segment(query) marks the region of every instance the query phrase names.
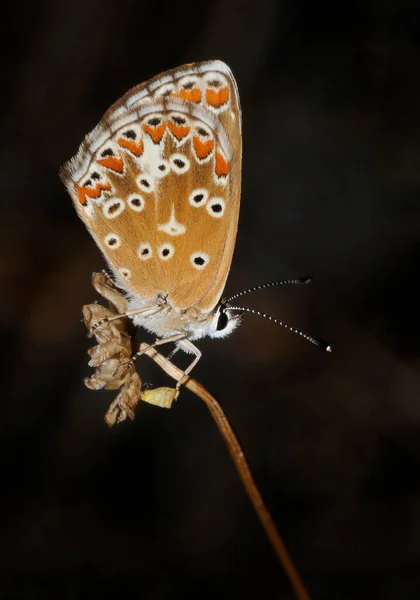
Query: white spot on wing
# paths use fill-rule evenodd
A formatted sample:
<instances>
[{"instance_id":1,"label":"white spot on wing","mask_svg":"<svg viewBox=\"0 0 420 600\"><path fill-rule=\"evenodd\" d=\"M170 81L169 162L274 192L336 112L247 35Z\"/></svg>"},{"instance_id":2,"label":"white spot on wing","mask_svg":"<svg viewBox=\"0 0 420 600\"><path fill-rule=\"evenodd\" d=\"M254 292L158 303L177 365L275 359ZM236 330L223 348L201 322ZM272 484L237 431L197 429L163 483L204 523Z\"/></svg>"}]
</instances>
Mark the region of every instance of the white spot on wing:
<instances>
[{"instance_id":1,"label":"white spot on wing","mask_svg":"<svg viewBox=\"0 0 420 600\"><path fill-rule=\"evenodd\" d=\"M190 261L193 267L199 270L200 270L204 269L207 265L210 259L210 258L208 254L204 252L196 252L190 255Z\"/></svg>"},{"instance_id":2,"label":"white spot on wing","mask_svg":"<svg viewBox=\"0 0 420 600\"><path fill-rule=\"evenodd\" d=\"M196 189L190 194L189 198L189 202L192 206L197 208L205 205L207 201L208 197L208 191L204 188L200 189Z\"/></svg>"},{"instance_id":3,"label":"white spot on wing","mask_svg":"<svg viewBox=\"0 0 420 600\"><path fill-rule=\"evenodd\" d=\"M138 255L141 260L147 260L151 258L152 258L152 250L151 246L148 242L144 242L139 245L138 251Z\"/></svg>"},{"instance_id":4,"label":"white spot on wing","mask_svg":"<svg viewBox=\"0 0 420 600\"><path fill-rule=\"evenodd\" d=\"M107 246L112 249L115 249L121 246L121 241L118 235L113 233L110 233L104 237L104 241Z\"/></svg>"},{"instance_id":5,"label":"white spot on wing","mask_svg":"<svg viewBox=\"0 0 420 600\"><path fill-rule=\"evenodd\" d=\"M154 180L151 176L144 173L142 173L137 177L136 181L139 188L143 191L149 193L153 191L155 186L154 185Z\"/></svg>"},{"instance_id":6,"label":"white spot on wing","mask_svg":"<svg viewBox=\"0 0 420 600\"><path fill-rule=\"evenodd\" d=\"M160 259L165 261L170 259L174 255L175 249L173 245L169 243L165 243L161 245L160 245L158 249L158 254L160 258Z\"/></svg>"},{"instance_id":7,"label":"white spot on wing","mask_svg":"<svg viewBox=\"0 0 420 600\"><path fill-rule=\"evenodd\" d=\"M170 163L172 171L178 174L183 174L189 170L190 166L190 162L188 158L184 155L179 153L173 153L170 158Z\"/></svg>"},{"instance_id":8,"label":"white spot on wing","mask_svg":"<svg viewBox=\"0 0 420 600\"><path fill-rule=\"evenodd\" d=\"M154 165L153 168L153 174L155 177L160 179L164 177L170 173L170 167L168 161L162 159L158 165Z\"/></svg>"},{"instance_id":9,"label":"white spot on wing","mask_svg":"<svg viewBox=\"0 0 420 600\"><path fill-rule=\"evenodd\" d=\"M145 206L145 201L143 197L139 194L131 194L130 195L127 200L129 207L133 210L137 212L141 212L144 210Z\"/></svg>"},{"instance_id":10,"label":"white spot on wing","mask_svg":"<svg viewBox=\"0 0 420 600\"><path fill-rule=\"evenodd\" d=\"M105 217L109 219L113 219L120 215L125 209L125 205L122 199L113 197L109 199L104 203L103 208L103 213Z\"/></svg>"},{"instance_id":11,"label":"white spot on wing","mask_svg":"<svg viewBox=\"0 0 420 600\"><path fill-rule=\"evenodd\" d=\"M175 208L172 204L171 214L169 219L167 223L161 224L158 225L158 230L168 234L168 235L175 236L182 235L186 230L186 226L178 222L175 216Z\"/></svg>"},{"instance_id":12,"label":"white spot on wing","mask_svg":"<svg viewBox=\"0 0 420 600\"><path fill-rule=\"evenodd\" d=\"M123 278L127 280L131 278L131 271L128 269L124 267L119 269L119 272Z\"/></svg>"},{"instance_id":13,"label":"white spot on wing","mask_svg":"<svg viewBox=\"0 0 420 600\"><path fill-rule=\"evenodd\" d=\"M225 202L222 198L216 197L212 197L208 203L206 209L210 216L217 218L221 218L225 211Z\"/></svg>"}]
</instances>

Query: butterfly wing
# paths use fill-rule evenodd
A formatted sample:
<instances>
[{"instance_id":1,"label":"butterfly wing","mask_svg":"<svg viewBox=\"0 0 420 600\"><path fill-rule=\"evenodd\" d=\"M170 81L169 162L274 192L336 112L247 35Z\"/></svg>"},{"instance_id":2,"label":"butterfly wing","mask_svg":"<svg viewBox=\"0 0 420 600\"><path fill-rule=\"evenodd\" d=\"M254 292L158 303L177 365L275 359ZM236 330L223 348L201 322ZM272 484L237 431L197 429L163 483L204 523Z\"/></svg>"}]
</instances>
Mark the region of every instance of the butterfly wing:
<instances>
[{"instance_id":1,"label":"butterfly wing","mask_svg":"<svg viewBox=\"0 0 420 600\"><path fill-rule=\"evenodd\" d=\"M171 305L180 311L193 307L205 313L210 312L220 299L230 267L236 236L240 199L241 163L241 116L237 88L231 70L221 61L209 61L173 69L131 90L108 110L98 127L87 136L77 155L63 167L61 175L79 214L102 251L121 285L129 292L149 301L164 293Z\"/></svg>"}]
</instances>

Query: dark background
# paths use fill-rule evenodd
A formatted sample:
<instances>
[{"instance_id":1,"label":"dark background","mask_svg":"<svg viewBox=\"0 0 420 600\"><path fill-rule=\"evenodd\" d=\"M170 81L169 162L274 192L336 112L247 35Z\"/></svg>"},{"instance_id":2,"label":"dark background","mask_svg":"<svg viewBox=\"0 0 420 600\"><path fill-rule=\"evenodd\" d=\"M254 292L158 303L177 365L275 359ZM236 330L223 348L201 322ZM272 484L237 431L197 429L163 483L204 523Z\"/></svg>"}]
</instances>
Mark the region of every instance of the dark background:
<instances>
[{"instance_id":1,"label":"dark background","mask_svg":"<svg viewBox=\"0 0 420 600\"><path fill-rule=\"evenodd\" d=\"M0 597L25 599L72 598L292 598L292 593L241 486L226 449L205 406L185 389L170 412L144 404L138 407L136 420L108 430L102 416L115 394L84 389L89 342L79 318L81 305L98 298L90 284L91 272L104 266L102 257L79 219L57 173L109 106L129 88L159 72L190 61L221 57L231 66L239 86L243 111L244 148L242 209L236 251L226 292L231 293L264 281L313 274L312 286L276 289L246 298L248 304L331 342L334 350L330 356L264 319L248 315L240 329L226 340L205 340L199 344L204 356L194 375L219 399L239 436L261 491L314 599L419 598L420 592L420 399L418 288L420 249L420 5L406 0L351 2L260 0L256 2L148 2L95 0L49 1L8 3L1 16L2 97L1 125L1 319L2 337L1 533ZM166 386L170 380L145 356L137 363L144 381Z\"/></svg>"}]
</instances>

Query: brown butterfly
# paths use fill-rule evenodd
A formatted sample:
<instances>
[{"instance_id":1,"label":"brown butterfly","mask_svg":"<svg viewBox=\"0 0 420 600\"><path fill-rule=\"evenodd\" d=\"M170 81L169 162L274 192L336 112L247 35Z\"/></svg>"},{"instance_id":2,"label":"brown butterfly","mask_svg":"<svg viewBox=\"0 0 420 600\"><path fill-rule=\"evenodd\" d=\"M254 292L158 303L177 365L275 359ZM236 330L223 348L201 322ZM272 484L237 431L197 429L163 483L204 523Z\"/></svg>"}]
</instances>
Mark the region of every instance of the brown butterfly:
<instances>
[{"instance_id":1,"label":"brown butterfly","mask_svg":"<svg viewBox=\"0 0 420 600\"><path fill-rule=\"evenodd\" d=\"M61 170L61 177L72 198L78 213L104 255L112 271L116 285L126 292L128 300L128 314L136 324L159 336L154 345L171 342L186 351L195 354L195 359L185 371L185 376L199 360L201 353L192 341L207 336L215 338L227 336L239 324L239 316L220 300L230 267L236 238L240 203L242 142L239 97L235 80L228 66L220 61L206 61L172 69L132 89L108 110L99 124L85 139L78 152Z\"/></svg>"},{"instance_id":2,"label":"brown butterfly","mask_svg":"<svg viewBox=\"0 0 420 600\"><path fill-rule=\"evenodd\" d=\"M310 278L271 283L246 290L224 301L220 300L230 268L237 231L240 200L242 144L240 102L236 83L228 65L217 60L181 66L166 72L130 90L108 110L99 124L84 140L76 156L64 165L60 174L72 198L78 213L106 258L115 279L115 284L127 294L128 315L136 325L141 326L158 337L151 347L172 342L195 357L178 383L177 388L201 357L201 351L191 342L204 337L221 338L231 333L240 322L238 311L265 315L246 307L231 307L229 301L251 291L285 283L307 283ZM267 317L329 351L329 346L273 318ZM99 321L98 326L113 319Z\"/></svg>"}]
</instances>

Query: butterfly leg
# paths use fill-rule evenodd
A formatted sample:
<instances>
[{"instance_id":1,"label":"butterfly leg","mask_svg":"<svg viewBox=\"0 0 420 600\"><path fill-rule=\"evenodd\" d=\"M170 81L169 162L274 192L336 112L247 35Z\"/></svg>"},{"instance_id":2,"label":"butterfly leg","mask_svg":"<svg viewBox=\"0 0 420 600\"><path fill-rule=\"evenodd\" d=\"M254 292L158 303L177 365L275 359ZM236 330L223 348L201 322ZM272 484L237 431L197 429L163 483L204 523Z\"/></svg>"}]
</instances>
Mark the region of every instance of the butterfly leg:
<instances>
[{"instance_id":1,"label":"butterfly leg","mask_svg":"<svg viewBox=\"0 0 420 600\"><path fill-rule=\"evenodd\" d=\"M124 313L115 315L111 317L106 317L102 319L93 325L90 332L93 332L100 327L106 324L115 320L136 315L139 314L148 313L147 316L155 314L161 310L161 305L156 305L154 306L142 307L138 309L129 310Z\"/></svg>"},{"instance_id":2,"label":"butterfly leg","mask_svg":"<svg viewBox=\"0 0 420 600\"><path fill-rule=\"evenodd\" d=\"M188 375L193 369L199 361L202 356L201 352L192 342L187 339L182 339L177 348L181 348L188 353L195 354L195 357L188 367L184 371L183 375L178 381L176 385L176 389L179 389L180 387L185 381L188 377Z\"/></svg>"},{"instance_id":3,"label":"butterfly leg","mask_svg":"<svg viewBox=\"0 0 420 600\"><path fill-rule=\"evenodd\" d=\"M182 349L188 353L195 354L195 357L188 367L184 371L182 376L176 384L176 389L179 389L202 356L201 352L192 342L187 339L185 339L186 335L185 333L179 333L166 338L160 338L143 350L142 350L135 354L130 364L130 366L135 359L149 349L168 343L179 342L179 345L172 351L168 357L168 359L172 358L179 349Z\"/></svg>"},{"instance_id":4,"label":"butterfly leg","mask_svg":"<svg viewBox=\"0 0 420 600\"><path fill-rule=\"evenodd\" d=\"M153 348L167 343L171 343L179 341L184 339L186 335L185 333L180 333L164 338L159 338L142 350L139 351L135 354L130 362L130 367L135 359L143 354L148 350Z\"/></svg>"}]
</instances>

